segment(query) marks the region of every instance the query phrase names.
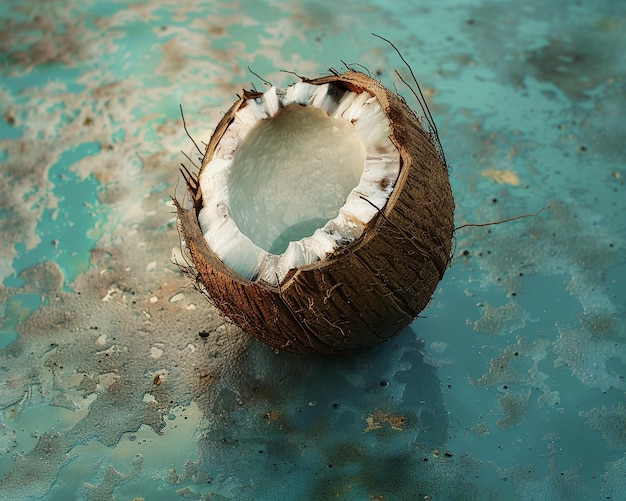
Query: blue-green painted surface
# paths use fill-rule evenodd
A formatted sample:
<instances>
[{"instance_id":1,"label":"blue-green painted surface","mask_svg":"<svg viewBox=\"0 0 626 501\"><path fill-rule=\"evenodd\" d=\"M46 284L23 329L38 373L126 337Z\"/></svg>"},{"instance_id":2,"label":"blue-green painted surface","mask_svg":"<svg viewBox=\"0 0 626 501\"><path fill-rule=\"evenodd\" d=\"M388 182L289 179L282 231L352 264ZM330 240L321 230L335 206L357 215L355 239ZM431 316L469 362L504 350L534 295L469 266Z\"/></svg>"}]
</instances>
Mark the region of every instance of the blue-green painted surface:
<instances>
[{"instance_id":1,"label":"blue-green painted surface","mask_svg":"<svg viewBox=\"0 0 626 501\"><path fill-rule=\"evenodd\" d=\"M609 0L511 2L502 0L373 2L180 1L3 2L0 6L0 377L0 494L8 499L484 499L626 499L626 439L625 212L626 4ZM429 101L451 169L457 225L500 220L550 207L536 217L488 227L461 228L456 234L456 255L425 315L388 343L359 356L334 360L303 359L259 346L221 319L172 262L182 262L170 195L183 195L176 166L196 156L178 114L182 103L190 134L204 142L242 87L265 87L247 68L278 85L293 83L295 73L313 77L346 63L361 63L412 102L409 93L392 73L407 71L393 50L370 32L392 39L412 66Z\"/></svg>"}]
</instances>

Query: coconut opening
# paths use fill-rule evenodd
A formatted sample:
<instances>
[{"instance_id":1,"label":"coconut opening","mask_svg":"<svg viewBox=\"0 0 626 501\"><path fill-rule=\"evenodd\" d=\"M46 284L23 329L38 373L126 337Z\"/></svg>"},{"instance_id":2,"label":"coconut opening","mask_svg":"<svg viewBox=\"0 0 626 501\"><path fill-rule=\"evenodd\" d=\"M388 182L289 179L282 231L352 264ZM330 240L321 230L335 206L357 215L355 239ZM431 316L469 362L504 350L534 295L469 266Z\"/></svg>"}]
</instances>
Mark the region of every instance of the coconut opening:
<instances>
[{"instance_id":1,"label":"coconut opening","mask_svg":"<svg viewBox=\"0 0 626 501\"><path fill-rule=\"evenodd\" d=\"M218 143L212 157L198 176L204 204L197 217L208 245L224 264L246 279L278 284L291 269L323 260L338 249L361 236L365 227L385 205L394 187L400 168L399 152L391 141L389 122L378 100L367 92L351 92L329 84L317 85L300 82L284 90L273 87L257 98L247 100L239 109Z\"/></svg>"},{"instance_id":2,"label":"coconut opening","mask_svg":"<svg viewBox=\"0 0 626 501\"><path fill-rule=\"evenodd\" d=\"M363 172L365 151L353 126L344 120L330 117L322 109L292 104L279 110L273 117L259 122L252 128L234 155L228 184L230 214L240 231L265 251L275 255L283 254L290 242L312 236L315 231L337 216L353 188L357 186Z\"/></svg>"}]
</instances>

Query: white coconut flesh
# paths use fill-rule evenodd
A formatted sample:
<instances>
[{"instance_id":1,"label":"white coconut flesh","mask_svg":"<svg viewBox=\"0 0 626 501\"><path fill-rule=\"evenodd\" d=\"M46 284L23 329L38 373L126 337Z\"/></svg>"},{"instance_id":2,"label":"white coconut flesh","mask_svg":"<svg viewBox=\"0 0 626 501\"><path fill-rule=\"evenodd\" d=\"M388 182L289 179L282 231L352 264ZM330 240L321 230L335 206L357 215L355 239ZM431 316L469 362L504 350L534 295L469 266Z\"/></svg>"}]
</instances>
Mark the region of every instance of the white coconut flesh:
<instances>
[{"instance_id":1,"label":"white coconut flesh","mask_svg":"<svg viewBox=\"0 0 626 501\"><path fill-rule=\"evenodd\" d=\"M377 99L366 92L359 93L343 90L329 84L317 85L301 82L284 89L273 87L256 99L249 99L239 110L219 142L212 157L199 176L204 205L198 215L201 229L209 246L224 264L244 278L279 284L291 269L320 261L361 236L365 227L385 205L398 177L400 162L399 152L391 141L389 122Z\"/></svg>"}]
</instances>

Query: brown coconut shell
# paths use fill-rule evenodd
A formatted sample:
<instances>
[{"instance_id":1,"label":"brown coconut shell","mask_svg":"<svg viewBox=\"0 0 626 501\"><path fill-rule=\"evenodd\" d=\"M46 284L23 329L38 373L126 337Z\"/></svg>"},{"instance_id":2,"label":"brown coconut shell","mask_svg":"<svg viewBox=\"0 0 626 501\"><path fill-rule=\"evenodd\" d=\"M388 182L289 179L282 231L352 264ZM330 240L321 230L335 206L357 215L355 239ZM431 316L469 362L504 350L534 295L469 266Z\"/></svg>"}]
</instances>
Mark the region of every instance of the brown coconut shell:
<instances>
[{"instance_id":1,"label":"brown coconut shell","mask_svg":"<svg viewBox=\"0 0 626 501\"><path fill-rule=\"evenodd\" d=\"M421 126L415 114L404 101L377 81L360 72L349 71L304 82L317 85L328 83L357 93L366 92L377 98L390 123L392 141L401 154L399 177L385 207L367 226L361 237L318 262L292 269L279 285L247 280L226 266L209 247L202 234L197 215L202 206L202 194L196 179L186 176L187 183L194 202L194 208L185 209L176 201L179 226L190 261L190 271L203 291L220 311L246 332L276 349L302 353L342 354L362 350L388 339L409 324L428 304L450 261L454 224L454 200L449 182L447 166L433 143L434 137ZM234 119L234 114L258 93L244 92L223 117L207 145L200 172L207 167L221 138Z\"/></svg>"}]
</instances>

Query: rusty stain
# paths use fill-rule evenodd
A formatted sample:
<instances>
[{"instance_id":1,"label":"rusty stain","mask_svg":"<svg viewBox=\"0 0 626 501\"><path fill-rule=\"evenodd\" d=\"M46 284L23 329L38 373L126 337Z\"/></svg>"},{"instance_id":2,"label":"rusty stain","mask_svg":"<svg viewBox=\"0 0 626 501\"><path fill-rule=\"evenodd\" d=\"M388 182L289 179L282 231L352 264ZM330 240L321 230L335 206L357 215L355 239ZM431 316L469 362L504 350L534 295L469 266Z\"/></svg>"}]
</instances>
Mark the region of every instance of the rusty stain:
<instances>
[{"instance_id":1,"label":"rusty stain","mask_svg":"<svg viewBox=\"0 0 626 501\"><path fill-rule=\"evenodd\" d=\"M365 428L364 433L378 429L381 429L386 422L393 430L402 431L405 421L405 417L400 415L391 415L390 413L386 413L379 410L376 410L373 414L365 419L368 426Z\"/></svg>"}]
</instances>

